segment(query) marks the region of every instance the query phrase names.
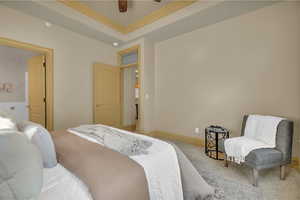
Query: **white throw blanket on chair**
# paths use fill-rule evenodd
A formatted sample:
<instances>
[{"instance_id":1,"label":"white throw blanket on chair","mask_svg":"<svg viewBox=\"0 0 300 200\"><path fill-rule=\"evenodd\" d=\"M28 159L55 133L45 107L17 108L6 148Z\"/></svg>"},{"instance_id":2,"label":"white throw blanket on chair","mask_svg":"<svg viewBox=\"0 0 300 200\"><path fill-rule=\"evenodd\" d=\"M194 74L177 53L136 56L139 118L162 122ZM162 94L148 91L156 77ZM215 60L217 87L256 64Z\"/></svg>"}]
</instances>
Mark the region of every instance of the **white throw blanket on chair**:
<instances>
[{"instance_id":1,"label":"white throw blanket on chair","mask_svg":"<svg viewBox=\"0 0 300 200\"><path fill-rule=\"evenodd\" d=\"M227 157L230 161L233 161L239 164L245 161L246 156L253 150L263 148L276 148L276 137L277 127L283 118L269 116L255 115L249 115L245 127L244 136L227 139L224 141L225 150Z\"/></svg>"}]
</instances>

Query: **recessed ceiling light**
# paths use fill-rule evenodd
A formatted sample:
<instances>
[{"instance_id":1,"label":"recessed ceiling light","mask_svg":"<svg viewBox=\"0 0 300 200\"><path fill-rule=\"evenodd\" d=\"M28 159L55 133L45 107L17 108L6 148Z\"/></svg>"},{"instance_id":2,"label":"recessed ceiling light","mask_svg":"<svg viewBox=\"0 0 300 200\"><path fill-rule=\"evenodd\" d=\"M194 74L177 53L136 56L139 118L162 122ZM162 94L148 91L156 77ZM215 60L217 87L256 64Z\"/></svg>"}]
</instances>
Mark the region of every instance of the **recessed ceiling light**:
<instances>
[{"instance_id":1,"label":"recessed ceiling light","mask_svg":"<svg viewBox=\"0 0 300 200\"><path fill-rule=\"evenodd\" d=\"M45 22L45 26L47 27L51 27L53 25L49 22Z\"/></svg>"},{"instance_id":2,"label":"recessed ceiling light","mask_svg":"<svg viewBox=\"0 0 300 200\"><path fill-rule=\"evenodd\" d=\"M113 46L116 47L120 44L117 42L113 42Z\"/></svg>"}]
</instances>

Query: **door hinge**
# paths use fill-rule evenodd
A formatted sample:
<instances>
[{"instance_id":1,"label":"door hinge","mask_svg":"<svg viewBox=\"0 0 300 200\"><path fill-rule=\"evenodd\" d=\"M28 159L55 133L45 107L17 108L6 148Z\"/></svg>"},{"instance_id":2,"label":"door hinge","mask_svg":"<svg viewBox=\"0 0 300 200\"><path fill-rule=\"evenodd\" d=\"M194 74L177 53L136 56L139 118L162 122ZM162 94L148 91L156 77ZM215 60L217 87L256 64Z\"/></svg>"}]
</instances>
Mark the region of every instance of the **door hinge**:
<instances>
[{"instance_id":1,"label":"door hinge","mask_svg":"<svg viewBox=\"0 0 300 200\"><path fill-rule=\"evenodd\" d=\"M46 65L46 58L47 57L43 56L43 66L45 69Z\"/></svg>"},{"instance_id":2,"label":"door hinge","mask_svg":"<svg viewBox=\"0 0 300 200\"><path fill-rule=\"evenodd\" d=\"M43 98L43 100L46 104L46 98Z\"/></svg>"}]
</instances>

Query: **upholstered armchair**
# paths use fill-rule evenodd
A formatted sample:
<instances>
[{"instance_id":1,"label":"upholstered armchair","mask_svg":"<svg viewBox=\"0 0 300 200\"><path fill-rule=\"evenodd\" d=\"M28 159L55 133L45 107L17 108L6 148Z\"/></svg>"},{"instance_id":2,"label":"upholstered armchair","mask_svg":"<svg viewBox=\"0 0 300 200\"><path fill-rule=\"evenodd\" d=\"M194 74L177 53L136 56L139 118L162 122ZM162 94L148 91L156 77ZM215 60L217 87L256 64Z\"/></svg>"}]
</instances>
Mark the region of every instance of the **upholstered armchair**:
<instances>
[{"instance_id":1,"label":"upholstered armchair","mask_svg":"<svg viewBox=\"0 0 300 200\"><path fill-rule=\"evenodd\" d=\"M258 186L259 169L260 170L276 167L280 167L280 179L283 180L285 179L285 166L291 163L292 157L293 132L293 122L288 120L282 120L278 125L276 135L276 148L267 148L257 149L252 151L246 156L244 164L252 168L253 170L253 185ZM248 117L246 114L243 119L241 134L243 137ZM220 142L219 146L221 151L225 152L224 144L224 140ZM225 167L228 167L228 162L225 158ZM225 156L226 159L226 153Z\"/></svg>"}]
</instances>

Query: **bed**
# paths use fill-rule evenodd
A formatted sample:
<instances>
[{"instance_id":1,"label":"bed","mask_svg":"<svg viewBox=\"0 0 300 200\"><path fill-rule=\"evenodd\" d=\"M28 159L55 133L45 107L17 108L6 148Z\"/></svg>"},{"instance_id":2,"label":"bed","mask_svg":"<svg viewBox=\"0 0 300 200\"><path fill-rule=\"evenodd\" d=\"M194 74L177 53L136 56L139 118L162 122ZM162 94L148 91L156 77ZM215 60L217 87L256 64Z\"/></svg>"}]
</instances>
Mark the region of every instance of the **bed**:
<instances>
[{"instance_id":1,"label":"bed","mask_svg":"<svg viewBox=\"0 0 300 200\"><path fill-rule=\"evenodd\" d=\"M57 131L52 133L53 139L58 157L59 162L65 166L69 170L78 176L88 184L95 199L103 199L106 195L113 199L112 194L117 200L120 196L138 200L147 199L144 194L139 194L146 189L150 200L155 200L166 199L179 200L183 199L180 171L176 153L173 147L169 144L160 140L101 125L87 125L65 131ZM148 148L132 152L132 149L122 152L122 144L119 143L120 138L115 134L122 134L139 139L136 141L145 141L151 144ZM110 193L112 187L116 191L122 191L119 197L116 192ZM128 138L122 139L126 149L128 142ZM114 135L109 139L106 138L109 133ZM79 162L83 162L79 168ZM146 178L145 182L140 179ZM95 169L95 165L99 166Z\"/></svg>"},{"instance_id":2,"label":"bed","mask_svg":"<svg viewBox=\"0 0 300 200\"><path fill-rule=\"evenodd\" d=\"M64 168L61 164L57 164L54 168L43 168L43 185L42 190L38 199L39 200L93 200L93 199L89 191L87 186L77 177L68 170Z\"/></svg>"},{"instance_id":3,"label":"bed","mask_svg":"<svg viewBox=\"0 0 300 200\"><path fill-rule=\"evenodd\" d=\"M102 125L82 125L82 126L70 129L66 131L57 131L52 133L53 139L58 157L60 163L84 182L90 190L92 196L94 200L107 199L109 195L109 200L120 199L141 200L145 199L156 200L176 200L191 199L189 200L203 199L212 194L214 189L205 182L182 152L177 148L166 142L146 136ZM127 145L134 140L133 145Z\"/></svg>"},{"instance_id":4,"label":"bed","mask_svg":"<svg viewBox=\"0 0 300 200\"><path fill-rule=\"evenodd\" d=\"M3 183L1 195L10 200L23 199L54 200L156 200L197 200L206 199L214 193L214 189L206 183L183 153L176 146L154 138L102 125L84 125L62 131L57 131L50 133L40 125L32 122L13 123L9 118L9 122L14 125L9 129L0 127L1 154L0 161L5 167L0 168L0 174L10 179L0 179L0 183ZM8 188L5 184L14 179L14 185ZM14 198L15 194L22 198ZM12 170L2 170L8 167ZM1 117L7 121L8 117ZM13 154L15 159L10 159ZM25 186L23 182L29 182Z\"/></svg>"}]
</instances>

